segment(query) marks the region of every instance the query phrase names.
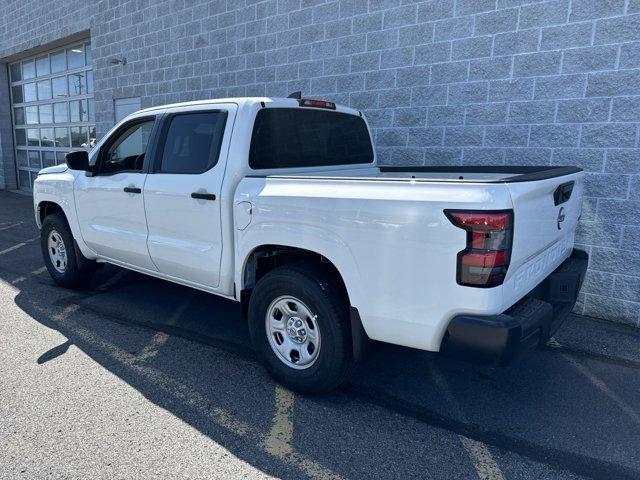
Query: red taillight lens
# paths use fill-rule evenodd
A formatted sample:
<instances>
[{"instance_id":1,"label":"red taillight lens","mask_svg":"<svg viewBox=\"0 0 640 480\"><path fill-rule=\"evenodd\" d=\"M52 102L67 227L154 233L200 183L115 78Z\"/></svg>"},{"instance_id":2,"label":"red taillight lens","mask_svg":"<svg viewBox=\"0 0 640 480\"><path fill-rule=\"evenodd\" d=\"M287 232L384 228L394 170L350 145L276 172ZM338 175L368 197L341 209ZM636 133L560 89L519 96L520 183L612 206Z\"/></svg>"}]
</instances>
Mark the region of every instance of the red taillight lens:
<instances>
[{"instance_id":1,"label":"red taillight lens","mask_svg":"<svg viewBox=\"0 0 640 480\"><path fill-rule=\"evenodd\" d=\"M458 254L457 280L460 285L480 287L493 287L503 283L509 265L513 232L513 214L512 210L504 211L472 211L444 210L447 216L454 225L467 230L467 247Z\"/></svg>"},{"instance_id":2,"label":"red taillight lens","mask_svg":"<svg viewBox=\"0 0 640 480\"><path fill-rule=\"evenodd\" d=\"M469 227L479 230L503 230L510 227L511 215L509 212L486 213L479 213L459 211L448 211L449 216L453 219L454 224L462 228Z\"/></svg>"},{"instance_id":3,"label":"red taillight lens","mask_svg":"<svg viewBox=\"0 0 640 480\"><path fill-rule=\"evenodd\" d=\"M506 251L493 251L481 253L472 251L465 254L462 259L463 266L464 265L476 267L491 268L503 266L508 263L508 256Z\"/></svg>"},{"instance_id":4,"label":"red taillight lens","mask_svg":"<svg viewBox=\"0 0 640 480\"><path fill-rule=\"evenodd\" d=\"M300 99L298 101L300 107L307 107L322 108L335 110L336 108L335 103L327 101L322 100L310 99Z\"/></svg>"}]
</instances>

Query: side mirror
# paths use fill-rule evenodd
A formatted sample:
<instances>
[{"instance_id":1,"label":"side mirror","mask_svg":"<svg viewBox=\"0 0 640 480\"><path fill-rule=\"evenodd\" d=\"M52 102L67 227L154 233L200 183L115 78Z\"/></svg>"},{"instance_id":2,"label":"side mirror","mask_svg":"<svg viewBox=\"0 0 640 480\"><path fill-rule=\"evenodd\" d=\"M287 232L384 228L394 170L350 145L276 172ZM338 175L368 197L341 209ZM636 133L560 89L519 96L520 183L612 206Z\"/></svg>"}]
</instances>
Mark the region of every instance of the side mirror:
<instances>
[{"instance_id":1,"label":"side mirror","mask_svg":"<svg viewBox=\"0 0 640 480\"><path fill-rule=\"evenodd\" d=\"M65 160L67 165L70 169L84 171L89 171L89 156L87 151L81 150L83 151L78 151L70 152L65 155Z\"/></svg>"}]
</instances>

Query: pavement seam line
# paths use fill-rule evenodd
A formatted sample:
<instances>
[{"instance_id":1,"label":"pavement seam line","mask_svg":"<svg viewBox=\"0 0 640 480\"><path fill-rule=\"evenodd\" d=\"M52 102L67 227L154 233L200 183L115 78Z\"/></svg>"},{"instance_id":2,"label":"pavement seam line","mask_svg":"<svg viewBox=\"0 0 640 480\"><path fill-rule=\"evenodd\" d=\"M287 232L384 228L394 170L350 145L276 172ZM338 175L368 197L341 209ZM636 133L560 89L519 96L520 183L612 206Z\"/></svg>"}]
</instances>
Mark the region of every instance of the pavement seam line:
<instances>
[{"instance_id":1,"label":"pavement seam line","mask_svg":"<svg viewBox=\"0 0 640 480\"><path fill-rule=\"evenodd\" d=\"M289 454L293 451L291 444L293 435L293 424L291 418L294 405L294 394L280 385L276 385L275 390L275 402L276 412L272 420L272 425L270 433L265 442L265 447L269 453L280 455Z\"/></svg>"},{"instance_id":2,"label":"pavement seam line","mask_svg":"<svg viewBox=\"0 0 640 480\"><path fill-rule=\"evenodd\" d=\"M157 354L159 349L169 340L170 336L165 332L157 331L153 336L149 345L145 346L138 357L138 361L146 361L154 358ZM193 297L193 292L190 292L182 303L178 306L169 320L169 323L173 325L182 317Z\"/></svg>"},{"instance_id":3,"label":"pavement seam line","mask_svg":"<svg viewBox=\"0 0 640 480\"><path fill-rule=\"evenodd\" d=\"M488 446L481 442L467 437L463 435L458 436L464 448L471 460L478 476L482 480L504 480L503 474L499 466L493 457ZM469 419L455 398L445 377L433 363L428 363L428 368L434 381L443 394L449 404L455 411L463 422L469 423Z\"/></svg>"},{"instance_id":4,"label":"pavement seam line","mask_svg":"<svg viewBox=\"0 0 640 480\"><path fill-rule=\"evenodd\" d=\"M585 366L576 359L567 354L563 353L560 355L597 388L611 400L623 411L639 425L640 425L640 414L633 409L630 405L621 398L602 380L593 373ZM562 346L555 338L551 338L548 343L557 348Z\"/></svg>"},{"instance_id":5,"label":"pavement seam line","mask_svg":"<svg viewBox=\"0 0 640 480\"><path fill-rule=\"evenodd\" d=\"M97 291L103 290L115 284L119 281L131 271L125 269L121 269L115 273L95 288L96 292Z\"/></svg>"},{"instance_id":6,"label":"pavement seam line","mask_svg":"<svg viewBox=\"0 0 640 480\"><path fill-rule=\"evenodd\" d=\"M37 269L32 271L26 275L18 277L10 283L15 284L25 281L28 277L29 278L33 276L36 276L46 271L46 267L41 267Z\"/></svg>"},{"instance_id":7,"label":"pavement seam line","mask_svg":"<svg viewBox=\"0 0 640 480\"><path fill-rule=\"evenodd\" d=\"M51 315L53 319L71 329L86 342L99 349L105 354L126 367L136 371L157 385L162 386L185 403L209 418L219 426L238 436L251 439L257 446L261 446L264 452L273 456L288 465L302 470L308 477L320 480L343 480L343 478L322 465L298 452L292 446L290 453L270 452L264 447L268 436L250 424L237 419L234 415L221 408L211 408L209 399L198 394L180 382L168 376L159 370L147 364L138 363L136 356L119 348L118 346L97 338L87 329L70 320L70 316L81 308L79 304L69 304L59 314Z\"/></svg>"},{"instance_id":8,"label":"pavement seam line","mask_svg":"<svg viewBox=\"0 0 640 480\"><path fill-rule=\"evenodd\" d=\"M0 251L0 255L2 255L6 254L23 247L41 237L38 236L19 243L17 244Z\"/></svg>"},{"instance_id":9,"label":"pavement seam line","mask_svg":"<svg viewBox=\"0 0 640 480\"><path fill-rule=\"evenodd\" d=\"M7 229L13 228L22 224L23 222L21 221L19 222L8 225L0 227L0 231L9 230Z\"/></svg>"},{"instance_id":10,"label":"pavement seam line","mask_svg":"<svg viewBox=\"0 0 640 480\"><path fill-rule=\"evenodd\" d=\"M156 356L159 348L161 348L168 340L170 336L166 333L161 331L157 331L153 336L149 344L143 348L143 349L137 357L136 360L140 362L148 361Z\"/></svg>"}]
</instances>

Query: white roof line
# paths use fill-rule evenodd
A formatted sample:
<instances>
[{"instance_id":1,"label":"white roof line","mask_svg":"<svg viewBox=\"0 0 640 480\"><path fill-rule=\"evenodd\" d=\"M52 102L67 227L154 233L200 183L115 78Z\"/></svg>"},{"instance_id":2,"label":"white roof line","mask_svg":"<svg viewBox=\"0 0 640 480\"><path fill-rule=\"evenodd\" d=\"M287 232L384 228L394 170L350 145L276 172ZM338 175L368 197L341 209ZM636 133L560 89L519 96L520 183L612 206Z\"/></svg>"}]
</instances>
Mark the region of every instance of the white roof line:
<instances>
[{"instance_id":1,"label":"white roof line","mask_svg":"<svg viewBox=\"0 0 640 480\"><path fill-rule=\"evenodd\" d=\"M207 99L175 103L155 106L143 109L136 113L145 113L168 108L214 104L225 103L250 104L265 103L285 103L293 105L291 106L297 105L298 99L279 97L231 97L229 98L223 98ZM345 110L356 114L360 114L359 110L346 106L347 105L336 104L341 110Z\"/></svg>"}]
</instances>

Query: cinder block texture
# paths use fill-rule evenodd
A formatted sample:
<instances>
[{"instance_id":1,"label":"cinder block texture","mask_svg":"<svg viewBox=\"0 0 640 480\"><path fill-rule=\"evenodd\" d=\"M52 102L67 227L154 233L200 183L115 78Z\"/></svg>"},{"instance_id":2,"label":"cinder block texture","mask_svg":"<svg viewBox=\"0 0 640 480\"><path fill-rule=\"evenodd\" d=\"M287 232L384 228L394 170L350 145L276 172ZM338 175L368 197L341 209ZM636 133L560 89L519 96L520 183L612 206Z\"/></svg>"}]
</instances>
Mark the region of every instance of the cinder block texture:
<instances>
[{"instance_id":1,"label":"cinder block texture","mask_svg":"<svg viewBox=\"0 0 640 480\"><path fill-rule=\"evenodd\" d=\"M97 131L100 136L113 124L113 99L124 97L141 97L143 106L216 97L255 95L284 96L295 90L360 108L371 122L379 161L388 164L579 165L588 172L582 224L577 232L577 243L592 254L588 283L579 302L578 312L638 325L640 321L639 279L640 231L640 8L635 0L226 0L177 1L101 0L93 4L55 0L10 2L0 21L0 59L90 28L93 50ZM0 153L7 173L9 114L0 85ZM110 65L109 58L126 57L127 65Z\"/></svg>"}]
</instances>

